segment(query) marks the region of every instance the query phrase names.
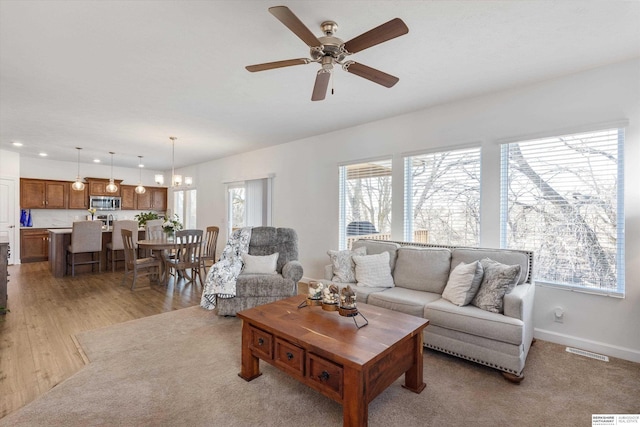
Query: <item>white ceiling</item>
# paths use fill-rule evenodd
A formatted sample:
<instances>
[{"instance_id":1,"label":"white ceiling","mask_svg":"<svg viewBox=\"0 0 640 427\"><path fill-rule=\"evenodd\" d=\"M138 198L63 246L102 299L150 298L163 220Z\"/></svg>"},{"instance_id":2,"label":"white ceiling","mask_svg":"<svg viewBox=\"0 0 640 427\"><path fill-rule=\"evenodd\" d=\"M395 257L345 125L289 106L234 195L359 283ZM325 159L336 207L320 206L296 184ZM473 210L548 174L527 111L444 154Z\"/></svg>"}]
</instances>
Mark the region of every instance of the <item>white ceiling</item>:
<instances>
[{"instance_id":1,"label":"white ceiling","mask_svg":"<svg viewBox=\"0 0 640 427\"><path fill-rule=\"evenodd\" d=\"M32 156L45 150L51 159L76 162L76 147L83 147L82 162L98 157L108 163L110 150L115 152L114 165L135 167L141 154L147 167L158 170L171 168L171 136L176 136L176 167L183 166L324 133L460 99L535 82L640 56L640 1L282 1L68 1L22 1L0 0L0 148ZM246 65L308 56L308 47L267 11L268 7L284 3L319 37L321 21L334 19L340 27L336 35L346 41L397 16L409 26L409 34L355 54L352 59L401 78L391 90L336 68L333 80L335 94L320 102L309 101L318 65L312 64L254 73L244 70ZM11 145L15 140L25 144L19 149Z\"/></svg>"}]
</instances>

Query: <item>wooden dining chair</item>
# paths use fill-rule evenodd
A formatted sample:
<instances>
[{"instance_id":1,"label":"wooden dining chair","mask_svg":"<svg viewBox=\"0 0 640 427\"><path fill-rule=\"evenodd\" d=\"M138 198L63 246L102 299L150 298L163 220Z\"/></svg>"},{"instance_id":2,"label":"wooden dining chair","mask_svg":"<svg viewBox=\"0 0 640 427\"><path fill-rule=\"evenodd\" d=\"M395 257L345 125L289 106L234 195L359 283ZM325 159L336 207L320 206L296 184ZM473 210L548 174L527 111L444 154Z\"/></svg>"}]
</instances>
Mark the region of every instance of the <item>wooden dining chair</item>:
<instances>
[{"instance_id":1,"label":"wooden dining chair","mask_svg":"<svg viewBox=\"0 0 640 427\"><path fill-rule=\"evenodd\" d=\"M206 232L203 244L203 251L201 257L201 267L206 276L206 269L211 265L216 262L216 254L217 240L219 232L219 227L215 226L209 226L206 228Z\"/></svg>"},{"instance_id":2,"label":"wooden dining chair","mask_svg":"<svg viewBox=\"0 0 640 427\"><path fill-rule=\"evenodd\" d=\"M173 274L176 283L182 276L188 280L185 284L195 282L196 275L202 285L204 284L201 273L201 263L200 259L202 252L202 246L203 230L183 230L176 232L176 251L174 257L166 260L168 264L171 274Z\"/></svg>"},{"instance_id":3,"label":"wooden dining chair","mask_svg":"<svg viewBox=\"0 0 640 427\"><path fill-rule=\"evenodd\" d=\"M75 269L76 265L80 265L91 264L93 269L93 265L98 264L98 273L101 269L102 234L102 221L77 221L72 224L71 243L67 248L66 259L67 270L70 265L73 277L75 274ZM91 261L78 261L75 256L81 253L91 253Z\"/></svg>"},{"instance_id":4,"label":"wooden dining chair","mask_svg":"<svg viewBox=\"0 0 640 427\"><path fill-rule=\"evenodd\" d=\"M123 243L125 259L125 271L122 282L124 284L128 275L132 275L133 277L131 288L133 290L138 277L154 274L159 278L161 265L162 260L152 257L138 258L136 248L134 244L132 231L128 229L121 229L121 236Z\"/></svg>"}]
</instances>

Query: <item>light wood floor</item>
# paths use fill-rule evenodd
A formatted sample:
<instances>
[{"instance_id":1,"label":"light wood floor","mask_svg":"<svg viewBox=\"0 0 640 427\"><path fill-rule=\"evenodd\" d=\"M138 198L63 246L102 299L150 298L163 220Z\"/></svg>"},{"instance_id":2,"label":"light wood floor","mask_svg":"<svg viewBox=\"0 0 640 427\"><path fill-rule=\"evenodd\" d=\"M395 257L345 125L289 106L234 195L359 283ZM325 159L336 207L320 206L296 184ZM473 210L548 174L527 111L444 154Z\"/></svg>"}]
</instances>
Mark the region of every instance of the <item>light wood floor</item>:
<instances>
[{"instance_id":1,"label":"light wood floor","mask_svg":"<svg viewBox=\"0 0 640 427\"><path fill-rule=\"evenodd\" d=\"M173 278L167 287L151 284L146 278L138 279L135 292L130 290L130 285L120 286L124 272L92 274L85 274L57 279L49 273L47 262L9 266L8 305L10 312L4 316L0 315L0 418L30 402L82 368L84 363L72 338L76 333L199 304L202 290L201 285L186 284L180 281L174 290Z\"/></svg>"}]
</instances>

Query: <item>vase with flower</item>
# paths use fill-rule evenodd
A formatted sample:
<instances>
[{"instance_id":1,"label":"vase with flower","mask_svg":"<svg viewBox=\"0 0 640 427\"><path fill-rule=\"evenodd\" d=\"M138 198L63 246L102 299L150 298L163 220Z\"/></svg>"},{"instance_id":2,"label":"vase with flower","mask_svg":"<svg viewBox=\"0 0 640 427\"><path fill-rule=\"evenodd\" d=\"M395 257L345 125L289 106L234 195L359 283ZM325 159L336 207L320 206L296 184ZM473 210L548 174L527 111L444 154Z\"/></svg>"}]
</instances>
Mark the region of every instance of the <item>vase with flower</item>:
<instances>
[{"instance_id":1,"label":"vase with flower","mask_svg":"<svg viewBox=\"0 0 640 427\"><path fill-rule=\"evenodd\" d=\"M170 217L163 223L162 228L166 235L168 240L175 240L175 232L183 229L183 225L179 220L178 214L175 214L171 217Z\"/></svg>"},{"instance_id":2,"label":"vase with flower","mask_svg":"<svg viewBox=\"0 0 640 427\"><path fill-rule=\"evenodd\" d=\"M97 211L97 209L95 208L89 208L88 211L89 212L91 216L91 220L93 221L96 213Z\"/></svg>"}]
</instances>

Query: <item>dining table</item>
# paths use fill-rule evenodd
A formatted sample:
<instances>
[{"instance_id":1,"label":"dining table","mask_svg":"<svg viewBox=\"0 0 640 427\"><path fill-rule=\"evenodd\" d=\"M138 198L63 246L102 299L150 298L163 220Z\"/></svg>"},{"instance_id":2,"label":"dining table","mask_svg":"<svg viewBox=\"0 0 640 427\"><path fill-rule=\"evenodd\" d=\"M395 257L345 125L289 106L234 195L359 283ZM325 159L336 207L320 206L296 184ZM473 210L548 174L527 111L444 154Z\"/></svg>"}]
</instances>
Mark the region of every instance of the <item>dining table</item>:
<instances>
[{"instance_id":1,"label":"dining table","mask_svg":"<svg viewBox=\"0 0 640 427\"><path fill-rule=\"evenodd\" d=\"M153 257L161 260L161 270L159 279L159 283L166 285L168 284L169 273L169 264L168 257L164 254L168 252L171 253L178 250L180 243L178 239L170 239L166 237L158 239L146 239L138 240L138 248L150 250Z\"/></svg>"}]
</instances>

